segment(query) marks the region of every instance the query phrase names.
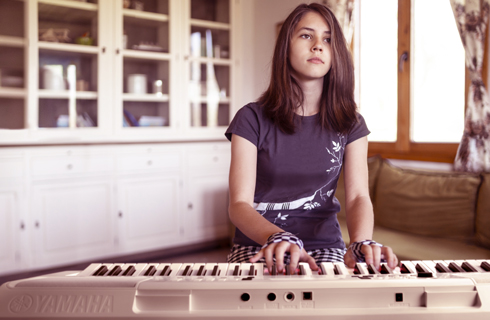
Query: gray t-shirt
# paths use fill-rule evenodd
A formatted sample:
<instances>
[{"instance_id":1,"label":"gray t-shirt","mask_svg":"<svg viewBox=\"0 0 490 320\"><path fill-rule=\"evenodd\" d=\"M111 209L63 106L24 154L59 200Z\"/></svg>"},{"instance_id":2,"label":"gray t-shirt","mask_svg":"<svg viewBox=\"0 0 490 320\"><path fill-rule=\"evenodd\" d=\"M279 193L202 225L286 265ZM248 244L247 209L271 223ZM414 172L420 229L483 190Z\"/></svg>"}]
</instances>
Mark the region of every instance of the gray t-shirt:
<instances>
[{"instance_id":1,"label":"gray t-shirt","mask_svg":"<svg viewBox=\"0 0 490 320\"><path fill-rule=\"evenodd\" d=\"M234 133L254 143L258 152L254 208L264 217L281 228L298 236L304 243L306 250L326 248L345 248L336 214L340 211L340 203L334 196L343 163L344 152L346 145L370 133L362 116L358 113L358 120L347 135L322 128L318 121L319 115L297 117L297 125L295 134L287 134L281 131L264 113L262 108L257 103L250 103L239 110L230 124L225 134L230 142ZM261 246L236 229L234 243L245 246Z\"/></svg>"}]
</instances>

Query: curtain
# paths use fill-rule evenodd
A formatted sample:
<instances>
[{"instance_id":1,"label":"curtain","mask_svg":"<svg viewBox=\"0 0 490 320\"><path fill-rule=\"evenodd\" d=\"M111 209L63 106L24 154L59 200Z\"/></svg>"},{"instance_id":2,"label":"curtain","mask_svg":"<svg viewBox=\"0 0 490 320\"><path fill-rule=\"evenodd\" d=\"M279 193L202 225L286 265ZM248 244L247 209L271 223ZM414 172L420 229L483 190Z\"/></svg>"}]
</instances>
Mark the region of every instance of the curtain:
<instances>
[{"instance_id":1,"label":"curtain","mask_svg":"<svg viewBox=\"0 0 490 320\"><path fill-rule=\"evenodd\" d=\"M322 2L334 13L334 14L337 19L338 20L348 44L350 46L353 38L354 28L353 9L354 11L354 0L326 0Z\"/></svg>"},{"instance_id":2,"label":"curtain","mask_svg":"<svg viewBox=\"0 0 490 320\"><path fill-rule=\"evenodd\" d=\"M485 46L484 48L486 27L488 21L490 8L490 0L450 0L458 29L465 51L466 60L465 63L470 76L471 82L468 92L464 131L462 139L458 149L454 164L455 170L459 171L480 172L485 171L490 172L490 106L488 94L482 79L482 66L485 55Z\"/></svg>"}]
</instances>

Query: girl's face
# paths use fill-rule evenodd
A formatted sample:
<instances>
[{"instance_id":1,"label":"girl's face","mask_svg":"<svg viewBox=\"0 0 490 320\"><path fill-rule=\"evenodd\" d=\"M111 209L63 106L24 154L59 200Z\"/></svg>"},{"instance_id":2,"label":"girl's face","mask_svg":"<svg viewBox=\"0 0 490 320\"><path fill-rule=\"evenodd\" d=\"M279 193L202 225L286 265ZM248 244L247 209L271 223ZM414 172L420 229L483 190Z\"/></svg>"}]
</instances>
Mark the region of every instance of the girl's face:
<instances>
[{"instance_id":1,"label":"girl's face","mask_svg":"<svg viewBox=\"0 0 490 320\"><path fill-rule=\"evenodd\" d=\"M293 69L293 75L296 80L301 82L315 80L323 80L323 77L327 74L331 67L332 58L330 40L331 34L330 29L323 17L319 14L315 12L308 12L302 18L296 26L292 34L289 50L289 61Z\"/></svg>"}]
</instances>

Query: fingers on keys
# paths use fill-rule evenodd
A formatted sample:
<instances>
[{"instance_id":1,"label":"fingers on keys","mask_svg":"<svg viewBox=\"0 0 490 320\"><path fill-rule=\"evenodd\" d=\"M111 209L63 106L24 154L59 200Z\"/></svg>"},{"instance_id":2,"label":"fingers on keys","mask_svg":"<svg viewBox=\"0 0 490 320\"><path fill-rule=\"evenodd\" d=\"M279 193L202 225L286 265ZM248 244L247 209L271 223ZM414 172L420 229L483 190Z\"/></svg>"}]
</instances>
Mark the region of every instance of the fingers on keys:
<instances>
[{"instance_id":1,"label":"fingers on keys","mask_svg":"<svg viewBox=\"0 0 490 320\"><path fill-rule=\"evenodd\" d=\"M391 248L386 246L380 247L377 245L364 245L361 247L361 251L364 255L366 264L373 264L376 268L380 268L380 263L382 259L385 259L387 263L390 268L394 268L398 265L398 260L396 256Z\"/></svg>"}]
</instances>

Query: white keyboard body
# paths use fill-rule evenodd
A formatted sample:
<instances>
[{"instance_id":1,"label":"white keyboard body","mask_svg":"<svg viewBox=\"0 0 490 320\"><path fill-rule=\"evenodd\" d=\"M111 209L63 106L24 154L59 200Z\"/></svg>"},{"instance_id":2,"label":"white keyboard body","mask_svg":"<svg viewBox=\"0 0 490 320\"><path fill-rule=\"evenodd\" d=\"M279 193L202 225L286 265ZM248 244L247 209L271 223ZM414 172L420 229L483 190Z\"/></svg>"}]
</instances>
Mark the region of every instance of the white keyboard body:
<instances>
[{"instance_id":1,"label":"white keyboard body","mask_svg":"<svg viewBox=\"0 0 490 320\"><path fill-rule=\"evenodd\" d=\"M398 319L457 319L490 320L490 260L468 260L464 261L404 261L394 270L384 267L381 274L364 264L358 264L356 274L341 263L322 263L322 274L312 270L305 264L300 265L301 275L272 275L260 264L197 263L169 264L164 263L136 264L93 264L82 271L69 271L5 283L0 288L0 319L219 319Z\"/></svg>"}]
</instances>

